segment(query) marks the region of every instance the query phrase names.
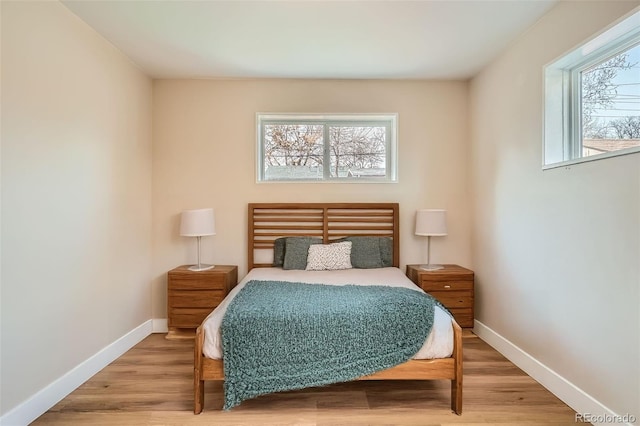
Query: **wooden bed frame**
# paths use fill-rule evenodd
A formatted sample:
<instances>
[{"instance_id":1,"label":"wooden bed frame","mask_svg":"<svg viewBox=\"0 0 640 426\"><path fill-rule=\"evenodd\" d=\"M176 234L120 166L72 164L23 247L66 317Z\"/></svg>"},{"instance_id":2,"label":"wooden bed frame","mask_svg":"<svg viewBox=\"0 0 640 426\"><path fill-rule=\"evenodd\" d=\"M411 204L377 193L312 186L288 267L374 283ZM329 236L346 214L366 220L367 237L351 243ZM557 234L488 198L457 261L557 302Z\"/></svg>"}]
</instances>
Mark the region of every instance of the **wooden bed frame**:
<instances>
[{"instance_id":1,"label":"wooden bed frame","mask_svg":"<svg viewBox=\"0 0 640 426\"><path fill-rule=\"evenodd\" d=\"M371 236L387 236L393 238L393 266L399 267L399 205L395 203L260 203L248 205L248 270L258 267L268 267L272 264L257 260L256 251L272 250L276 238L287 236L315 236L323 239L325 243L350 235ZM460 416L462 410L462 383L463 379L462 352L462 331L459 325L453 320L454 336L454 347L452 356L448 358L425 360L412 360L388 369L363 377L357 380L433 380L438 379L451 381L451 409ZM204 402L204 380L224 381L223 361L205 358L203 354L204 330L201 325L196 331L194 365L194 414L202 413Z\"/></svg>"}]
</instances>

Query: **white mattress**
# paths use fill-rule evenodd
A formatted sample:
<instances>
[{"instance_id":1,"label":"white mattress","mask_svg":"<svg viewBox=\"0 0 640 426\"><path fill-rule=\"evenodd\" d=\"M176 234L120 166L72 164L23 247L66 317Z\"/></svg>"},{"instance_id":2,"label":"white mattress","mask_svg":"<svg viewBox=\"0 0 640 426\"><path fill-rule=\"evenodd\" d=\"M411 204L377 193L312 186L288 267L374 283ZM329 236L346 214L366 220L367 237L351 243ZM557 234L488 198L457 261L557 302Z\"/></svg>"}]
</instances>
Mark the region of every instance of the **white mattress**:
<instances>
[{"instance_id":1,"label":"white mattress","mask_svg":"<svg viewBox=\"0 0 640 426\"><path fill-rule=\"evenodd\" d=\"M308 283L319 283L333 285L344 285L348 284L365 285L381 285L407 288L422 292L423 291L410 280L405 275L399 268L391 268L367 269L352 269L332 271L319 271L285 270L278 268L256 268L250 271L246 276L229 294L221 303L204 321L205 338L203 352L206 357L212 359L222 359L222 350L221 327L223 317L229 303L247 282L251 280L271 280ZM432 329L423 346L414 357L414 359L424 359L445 358L451 356L453 349L453 330L451 316L436 305Z\"/></svg>"}]
</instances>

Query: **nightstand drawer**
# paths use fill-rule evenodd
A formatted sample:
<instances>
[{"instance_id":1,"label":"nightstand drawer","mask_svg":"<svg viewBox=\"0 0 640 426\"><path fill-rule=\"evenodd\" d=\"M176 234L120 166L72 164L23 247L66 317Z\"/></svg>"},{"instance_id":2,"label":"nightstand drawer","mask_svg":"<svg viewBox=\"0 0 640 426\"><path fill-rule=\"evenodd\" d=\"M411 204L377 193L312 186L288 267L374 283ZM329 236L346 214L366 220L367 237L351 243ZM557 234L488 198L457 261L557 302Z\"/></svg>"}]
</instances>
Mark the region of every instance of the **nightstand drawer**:
<instances>
[{"instance_id":1,"label":"nightstand drawer","mask_svg":"<svg viewBox=\"0 0 640 426\"><path fill-rule=\"evenodd\" d=\"M461 308L473 308L473 299L472 294L468 291L438 291L436 292L428 292L430 294L448 308L450 309Z\"/></svg>"},{"instance_id":2,"label":"nightstand drawer","mask_svg":"<svg viewBox=\"0 0 640 426\"><path fill-rule=\"evenodd\" d=\"M170 284L170 288L176 290L191 290L214 289L225 290L225 274L211 274L206 277L206 281L200 276L196 274L186 275L188 274L178 274L169 276Z\"/></svg>"},{"instance_id":3,"label":"nightstand drawer","mask_svg":"<svg viewBox=\"0 0 640 426\"><path fill-rule=\"evenodd\" d=\"M421 288L427 292L436 291L445 291L468 290L472 290L474 285L473 281L432 281L424 279L421 279L420 284Z\"/></svg>"},{"instance_id":4,"label":"nightstand drawer","mask_svg":"<svg viewBox=\"0 0 640 426\"><path fill-rule=\"evenodd\" d=\"M474 327L473 309L469 308L465 308L461 309L451 309L449 310L458 324L462 327Z\"/></svg>"},{"instance_id":5,"label":"nightstand drawer","mask_svg":"<svg viewBox=\"0 0 640 426\"><path fill-rule=\"evenodd\" d=\"M208 315L212 312L213 308L171 308L169 316L169 327L177 327L194 328L199 326Z\"/></svg>"},{"instance_id":6,"label":"nightstand drawer","mask_svg":"<svg viewBox=\"0 0 640 426\"><path fill-rule=\"evenodd\" d=\"M221 302L225 296L224 290L200 290L196 291L192 290L169 290L168 294L170 299L170 303L172 307L201 308L211 308L216 306Z\"/></svg>"}]
</instances>

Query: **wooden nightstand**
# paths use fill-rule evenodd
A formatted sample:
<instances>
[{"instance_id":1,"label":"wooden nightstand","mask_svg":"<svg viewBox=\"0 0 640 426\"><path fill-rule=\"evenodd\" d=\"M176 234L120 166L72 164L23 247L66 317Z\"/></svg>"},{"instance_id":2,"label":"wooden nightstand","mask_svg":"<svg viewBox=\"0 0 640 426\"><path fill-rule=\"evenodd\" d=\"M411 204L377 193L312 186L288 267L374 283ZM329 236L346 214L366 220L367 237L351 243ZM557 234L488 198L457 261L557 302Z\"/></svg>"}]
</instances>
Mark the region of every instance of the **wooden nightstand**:
<instances>
[{"instance_id":1,"label":"wooden nightstand","mask_svg":"<svg viewBox=\"0 0 640 426\"><path fill-rule=\"evenodd\" d=\"M421 287L424 291L430 294L443 304L453 315L457 323L462 327L474 327L474 272L465 268L455 265L443 265L444 269L432 271L428 271L420 269L420 265L407 265L406 272L407 276L417 285Z\"/></svg>"},{"instance_id":2,"label":"wooden nightstand","mask_svg":"<svg viewBox=\"0 0 640 426\"><path fill-rule=\"evenodd\" d=\"M167 296L168 333L166 339L194 338L196 329L208 315L223 299L237 283L237 266L229 265L217 265L212 269L204 271L192 271L188 270L189 265L183 265L168 272Z\"/></svg>"}]
</instances>

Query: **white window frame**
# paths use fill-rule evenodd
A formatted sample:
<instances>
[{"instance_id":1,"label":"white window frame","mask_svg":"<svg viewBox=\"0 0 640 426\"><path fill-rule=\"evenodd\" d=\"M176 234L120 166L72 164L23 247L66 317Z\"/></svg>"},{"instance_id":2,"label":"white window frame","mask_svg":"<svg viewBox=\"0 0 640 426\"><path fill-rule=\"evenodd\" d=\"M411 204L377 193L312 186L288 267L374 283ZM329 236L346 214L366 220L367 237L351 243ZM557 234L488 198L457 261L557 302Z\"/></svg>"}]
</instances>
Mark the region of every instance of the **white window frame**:
<instances>
[{"instance_id":1,"label":"white window frame","mask_svg":"<svg viewBox=\"0 0 640 426\"><path fill-rule=\"evenodd\" d=\"M542 169L548 169L640 152L640 147L628 148L590 156L582 156L582 144L581 73L596 64L601 63L627 50L640 43L640 8L636 8L632 13L621 19L592 39L588 41L544 67L544 103L543 162Z\"/></svg>"},{"instance_id":2,"label":"white window frame","mask_svg":"<svg viewBox=\"0 0 640 426\"><path fill-rule=\"evenodd\" d=\"M398 183L398 157L397 152L398 114L394 113L386 114L304 114L288 113L284 114L274 113L256 113L257 131L256 182L261 183ZM311 179L265 179L264 172L264 126L275 123L287 123L314 124L323 125L325 129L324 136L329 135L328 127L334 125L369 126L386 127L385 170L385 177L368 178L364 177L353 178L335 177L330 177L330 167L323 166L323 178ZM325 139L324 144L324 159L323 164L330 164L330 157L329 146Z\"/></svg>"}]
</instances>

